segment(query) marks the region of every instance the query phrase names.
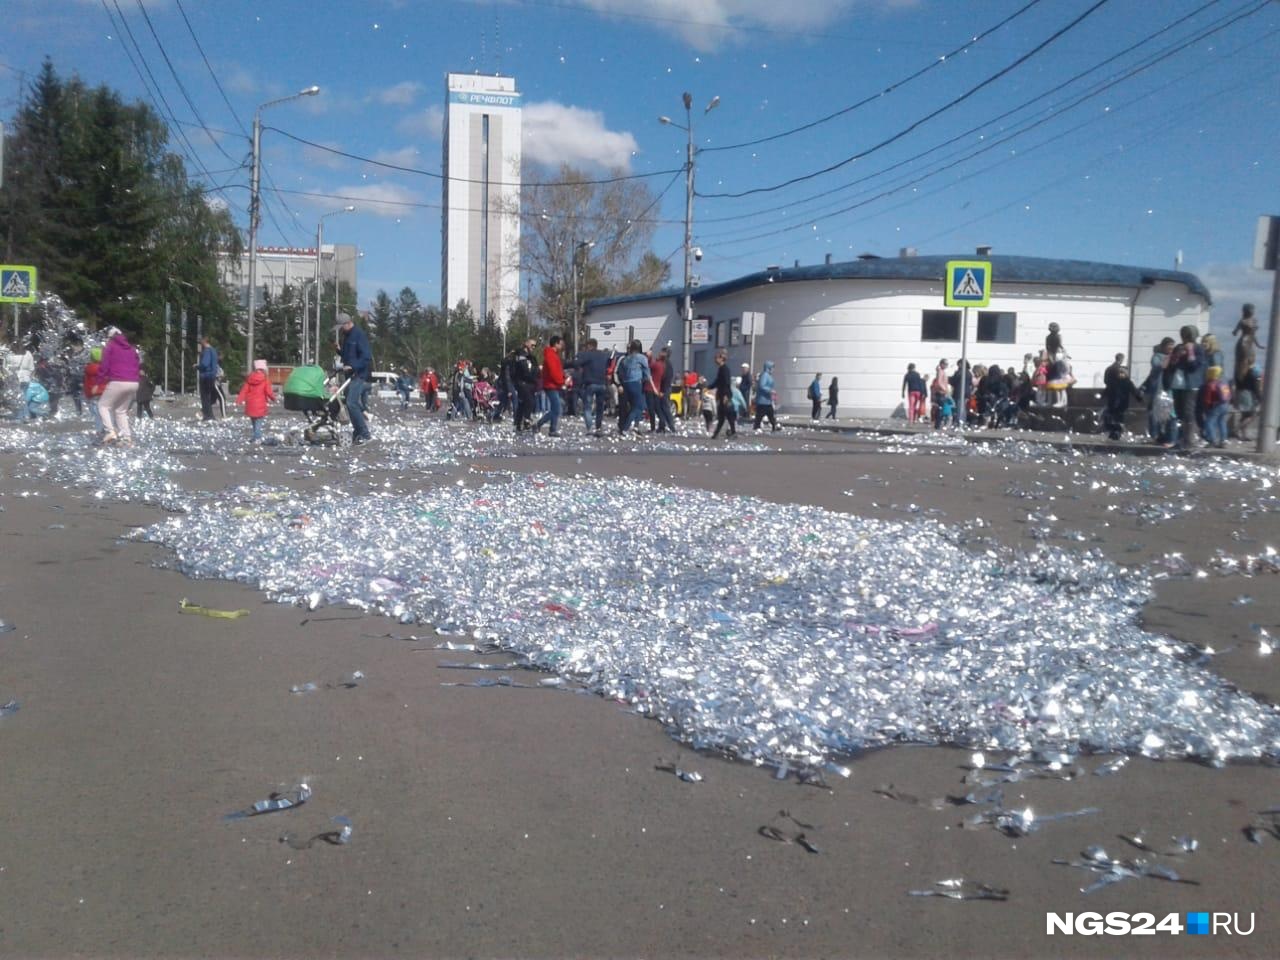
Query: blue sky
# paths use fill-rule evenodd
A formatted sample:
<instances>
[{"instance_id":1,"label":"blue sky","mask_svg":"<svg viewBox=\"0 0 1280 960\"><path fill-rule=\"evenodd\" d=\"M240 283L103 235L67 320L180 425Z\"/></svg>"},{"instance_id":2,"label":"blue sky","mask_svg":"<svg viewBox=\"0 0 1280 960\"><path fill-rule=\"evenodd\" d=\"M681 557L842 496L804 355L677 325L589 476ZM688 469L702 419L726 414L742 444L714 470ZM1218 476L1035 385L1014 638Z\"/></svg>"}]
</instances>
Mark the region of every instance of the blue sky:
<instances>
[{"instance_id":1,"label":"blue sky","mask_svg":"<svg viewBox=\"0 0 1280 960\"><path fill-rule=\"evenodd\" d=\"M1103 0L1039 0L987 0L368 0L364 2L256 0L7 0L0 72L0 113L11 113L21 84L48 55L59 70L146 100L148 94L128 57L123 18L205 169L246 224L248 143L240 131L260 103L318 83L322 94L265 111L263 123L348 153L438 172L446 71L512 74L525 98L525 159L572 162L596 173L617 165L636 175L678 170L684 160L684 132L656 122L662 113L683 121L682 91L693 93L700 195L763 191L743 197L699 197L695 209L695 241L705 253L697 270L706 284L772 265L848 259L863 253L969 253L980 243L998 252L1170 267L1181 250L1182 268L1199 274L1215 295L1215 328L1229 327L1246 298L1268 313L1270 276L1250 268L1256 217L1279 212L1280 4L1248 0ZM267 132L263 244L309 244L321 214L354 202L357 212L326 220L325 240L359 245L360 302L408 284L428 303L440 299L440 181L339 157ZM665 174L647 181L663 194L654 248L682 276L683 178ZM869 102L808 130L751 146L738 144L790 130L870 98ZM196 109L187 104L161 54L161 44ZM221 82L234 114L211 78L191 31ZM713 113L701 111L714 95L722 99ZM1007 18L1010 22L955 53Z\"/></svg>"}]
</instances>

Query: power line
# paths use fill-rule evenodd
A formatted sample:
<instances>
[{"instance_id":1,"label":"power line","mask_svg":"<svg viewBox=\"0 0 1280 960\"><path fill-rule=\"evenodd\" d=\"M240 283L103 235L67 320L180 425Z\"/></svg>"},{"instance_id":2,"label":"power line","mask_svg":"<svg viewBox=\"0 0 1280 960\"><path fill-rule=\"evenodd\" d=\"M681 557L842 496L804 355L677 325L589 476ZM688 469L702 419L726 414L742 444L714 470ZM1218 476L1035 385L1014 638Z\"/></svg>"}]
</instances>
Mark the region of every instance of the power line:
<instances>
[{"instance_id":1,"label":"power line","mask_svg":"<svg viewBox=\"0 0 1280 960\"><path fill-rule=\"evenodd\" d=\"M234 158L224 149L209 129L184 84L178 74L157 32L146 8L142 0L135 0L138 7L169 71L185 101L190 108L198 123L211 142L227 160L234 162Z\"/></svg>"},{"instance_id":2,"label":"power line","mask_svg":"<svg viewBox=\"0 0 1280 960\"><path fill-rule=\"evenodd\" d=\"M571 181L531 183L474 180L446 176L438 172L380 161L307 140L276 127L263 128L276 132L296 142L330 153L361 162L388 169L425 176L442 181L447 180L452 183L486 183L492 187L572 187L588 185L601 185L643 179L684 172L684 167L668 169L641 174L622 175L606 178Z\"/></svg>"},{"instance_id":3,"label":"power line","mask_svg":"<svg viewBox=\"0 0 1280 960\"><path fill-rule=\"evenodd\" d=\"M111 0L127 36L137 54L137 61L122 38L121 44L149 96L165 124L171 123L179 141L179 149L184 151L185 155L207 180L212 180L194 148L177 122L176 117L146 60L119 5L118 0ZM116 22L105 0L100 0L115 30ZM143 74L143 68L154 86L154 94Z\"/></svg>"},{"instance_id":4,"label":"power line","mask_svg":"<svg viewBox=\"0 0 1280 960\"><path fill-rule=\"evenodd\" d=\"M1063 81L1051 89L1035 96L1000 114L915 154L848 182L830 191L812 195L793 202L740 215L701 219L700 223L715 223L746 219L795 207L819 199L829 199L832 194L869 181L912 163L968 137L1071 85L1078 80L1133 51L1197 15L1221 0L1209 0L1200 7L1111 56ZM1123 73L1113 75L1089 96L1100 93L1225 28L1265 7L1265 0L1246 10L1241 7L1202 27L1192 36L1153 54L1145 61ZM1061 112L1057 106L1049 106L1040 114ZM805 223L816 215L821 216L823 211L809 211ZM967 157L971 158L990 149L993 143ZM1082 99L1064 108L1069 110L1080 103ZM1020 131L1025 132L1041 124L1037 123ZM1008 142L1007 137L993 144Z\"/></svg>"},{"instance_id":5,"label":"power line","mask_svg":"<svg viewBox=\"0 0 1280 960\"><path fill-rule=\"evenodd\" d=\"M247 137L248 133L243 123L231 103L216 73L213 69L201 43L186 12L181 0L176 0L176 4L207 70L230 113L239 128L241 134Z\"/></svg>"},{"instance_id":6,"label":"power line","mask_svg":"<svg viewBox=\"0 0 1280 960\"><path fill-rule=\"evenodd\" d=\"M248 134L244 124L235 109L211 64L183 5L181 0L176 0L176 4L191 37L212 80L229 112L239 128L241 135L247 138ZM283 204L299 233L306 233L295 212L288 205ZM274 188L275 184L269 169L263 168L263 173L269 187Z\"/></svg>"},{"instance_id":7,"label":"power line","mask_svg":"<svg viewBox=\"0 0 1280 960\"><path fill-rule=\"evenodd\" d=\"M938 239L961 228L979 222L1075 178L1081 168L1077 167L1074 171L1047 183L1000 206L919 241L925 243ZM1189 109L1218 99L1224 94L1269 81L1267 75L1259 76L1251 75L1247 80L1217 90L1190 104L1182 104L1165 112L1161 119L1172 118L1184 121ZM1091 158L1084 166L1087 168L1116 158L1120 154L1113 148ZM1272 30L1240 50L1277 34L1280 30ZM1156 130L1170 127L1170 122L1154 126ZM1027 152L1037 149L1050 141L1031 147ZM1154 90L1145 96L1151 96L1160 91ZM1096 117L1086 122L1093 122L1102 118Z\"/></svg>"},{"instance_id":8,"label":"power line","mask_svg":"<svg viewBox=\"0 0 1280 960\"><path fill-rule=\"evenodd\" d=\"M883 148L902 138L922 125L972 96L980 90L1013 71L1074 28L1106 4L1110 0L1095 0L1092 6L1069 23L1006 66L940 107L913 122L887 138L868 148L827 167L766 187L759 187L737 192L698 194L702 198L737 198L760 193L771 192L830 173Z\"/></svg>"},{"instance_id":9,"label":"power line","mask_svg":"<svg viewBox=\"0 0 1280 960\"><path fill-rule=\"evenodd\" d=\"M323 192L295 190L286 188L268 188L270 192L282 195L300 196L321 199L416 209L444 210L443 204L418 201L375 199L364 196ZM683 223L683 219L646 218L645 214L667 193L683 171L677 171L671 181L651 204L638 217L624 218L574 214L546 215L554 219L575 220L585 222L626 224L631 223L651 223L657 225L670 225ZM450 207L453 212L480 213L481 208L459 207ZM244 184L232 184L237 188L248 189Z\"/></svg>"},{"instance_id":10,"label":"power line","mask_svg":"<svg viewBox=\"0 0 1280 960\"><path fill-rule=\"evenodd\" d=\"M1038 4L1042 0L1031 0L1022 7L993 26L973 37L955 49L936 58L926 66L891 84L880 91L818 119L776 134L734 144L700 148L699 152L718 152L744 148L778 140L813 128L854 111L889 94L929 72L945 64L950 59L966 51L989 35L997 31Z\"/></svg>"},{"instance_id":11,"label":"power line","mask_svg":"<svg viewBox=\"0 0 1280 960\"><path fill-rule=\"evenodd\" d=\"M1139 65L1082 95L1061 110L1043 117L1033 123L1002 138L985 144L976 150L920 176L883 190L867 198L835 210L825 212L818 216L809 216L792 224L762 233L720 241L718 246L727 246L778 235L811 226L815 221L847 213L922 182L1004 144L1061 115L1163 60L1173 56L1195 43L1265 9L1271 0L1264 0L1252 9L1238 14L1229 21L1166 50L1153 60ZM1104 114L1089 119L1023 151L1023 155L1055 142L1103 118ZM960 180L969 179L1007 161L1001 161L962 176ZM1152 95L1157 91L1151 91L1140 98L1121 105L1119 110ZM1267 36L1280 31L1271 31Z\"/></svg>"}]
</instances>

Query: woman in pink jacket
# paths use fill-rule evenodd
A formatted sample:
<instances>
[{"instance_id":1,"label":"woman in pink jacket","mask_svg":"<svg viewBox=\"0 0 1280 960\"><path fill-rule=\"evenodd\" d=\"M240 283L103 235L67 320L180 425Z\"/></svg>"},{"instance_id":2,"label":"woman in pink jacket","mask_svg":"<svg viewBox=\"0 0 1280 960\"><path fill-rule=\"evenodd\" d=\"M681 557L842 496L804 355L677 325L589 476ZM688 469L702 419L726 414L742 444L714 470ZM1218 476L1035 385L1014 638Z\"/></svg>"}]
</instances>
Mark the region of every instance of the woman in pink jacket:
<instances>
[{"instance_id":1,"label":"woman in pink jacket","mask_svg":"<svg viewBox=\"0 0 1280 960\"><path fill-rule=\"evenodd\" d=\"M132 445L129 414L135 404L139 381L140 359L135 349L122 331L114 326L107 329L108 340L103 350L97 373L98 384L103 388L98 403L105 431L103 443L110 444Z\"/></svg>"},{"instance_id":2,"label":"woman in pink jacket","mask_svg":"<svg viewBox=\"0 0 1280 960\"><path fill-rule=\"evenodd\" d=\"M246 415L251 419L253 433L252 438L253 442L259 442L263 439L262 425L266 415L269 403L274 402L276 398L267 374L268 366L266 359L259 359L254 361L254 368L237 395L236 404L244 406Z\"/></svg>"}]
</instances>

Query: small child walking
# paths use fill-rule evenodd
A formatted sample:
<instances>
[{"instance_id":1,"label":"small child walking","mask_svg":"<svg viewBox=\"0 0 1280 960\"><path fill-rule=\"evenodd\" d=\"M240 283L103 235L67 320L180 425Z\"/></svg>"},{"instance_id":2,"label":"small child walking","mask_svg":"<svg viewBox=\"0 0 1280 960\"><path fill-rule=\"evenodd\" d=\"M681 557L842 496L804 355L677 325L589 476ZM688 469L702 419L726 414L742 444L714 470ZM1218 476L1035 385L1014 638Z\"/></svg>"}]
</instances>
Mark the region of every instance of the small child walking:
<instances>
[{"instance_id":1,"label":"small child walking","mask_svg":"<svg viewBox=\"0 0 1280 960\"><path fill-rule=\"evenodd\" d=\"M235 399L235 404L244 406L246 415L250 418L252 425L252 442L260 442L263 438L262 425L267 413L268 404L274 402L276 398L267 375L267 362L263 359L254 360L254 367Z\"/></svg>"}]
</instances>

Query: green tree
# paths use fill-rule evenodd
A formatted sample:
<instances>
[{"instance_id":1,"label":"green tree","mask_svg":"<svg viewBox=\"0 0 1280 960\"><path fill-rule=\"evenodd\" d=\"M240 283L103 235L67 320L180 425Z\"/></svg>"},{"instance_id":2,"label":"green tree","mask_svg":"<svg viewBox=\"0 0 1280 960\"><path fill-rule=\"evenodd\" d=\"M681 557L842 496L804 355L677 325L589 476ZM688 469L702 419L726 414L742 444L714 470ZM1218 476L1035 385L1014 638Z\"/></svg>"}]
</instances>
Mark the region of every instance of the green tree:
<instances>
[{"instance_id":1,"label":"green tree","mask_svg":"<svg viewBox=\"0 0 1280 960\"><path fill-rule=\"evenodd\" d=\"M91 324L115 323L131 331L157 377L162 356L164 303L202 317L205 332L227 344L234 310L218 280L217 250L238 254L242 245L228 210L189 181L182 161L168 150L168 129L146 104L127 103L105 85L92 89L76 76L63 80L47 59L39 75L24 92L11 124L6 127L6 178L0 193L5 258L9 262L31 262L39 268L43 290L56 293ZM229 350L223 367L232 369L234 350Z\"/></svg>"}]
</instances>

